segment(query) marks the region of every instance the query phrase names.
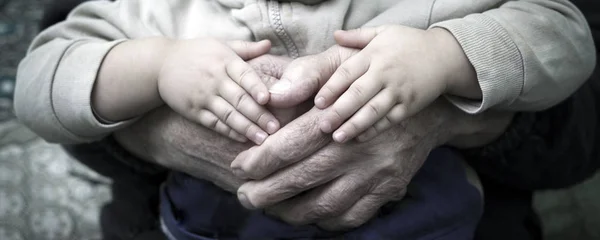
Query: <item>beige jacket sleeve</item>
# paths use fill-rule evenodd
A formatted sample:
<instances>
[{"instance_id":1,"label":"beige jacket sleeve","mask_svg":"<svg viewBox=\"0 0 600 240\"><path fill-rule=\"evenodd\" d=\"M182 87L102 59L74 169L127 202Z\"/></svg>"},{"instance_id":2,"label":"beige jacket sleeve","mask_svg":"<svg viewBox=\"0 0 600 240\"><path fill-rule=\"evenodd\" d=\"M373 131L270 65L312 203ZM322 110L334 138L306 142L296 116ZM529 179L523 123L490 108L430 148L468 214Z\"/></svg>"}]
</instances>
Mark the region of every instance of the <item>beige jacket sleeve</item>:
<instances>
[{"instance_id":1,"label":"beige jacket sleeve","mask_svg":"<svg viewBox=\"0 0 600 240\"><path fill-rule=\"evenodd\" d=\"M131 120L112 124L104 124L97 120L92 110L91 103L91 94L97 74L104 57L112 47L136 34L147 31L142 23L136 20L135 14L139 11L136 1L119 1L114 3L106 1L93 1L80 6L69 16L68 20L52 27L41 33L33 42L26 56L19 65L15 95L15 111L18 118L27 126L47 141L66 144L88 142L100 139L112 132L127 125ZM123 18L127 14L135 17Z\"/></svg>"},{"instance_id":2,"label":"beige jacket sleeve","mask_svg":"<svg viewBox=\"0 0 600 240\"><path fill-rule=\"evenodd\" d=\"M596 56L591 32L583 15L573 4L566 0L530 0L508 1L497 8L455 19L440 21L435 16L443 16L448 10L450 1L439 0L433 5L431 15L433 24L429 27L441 27L451 32L462 46L465 53L475 69L483 95L482 101L475 101L454 97L448 97L458 107L469 113L479 113L490 108L517 111L534 111L546 109L565 99L576 91L590 76L595 66Z\"/></svg>"}]
</instances>

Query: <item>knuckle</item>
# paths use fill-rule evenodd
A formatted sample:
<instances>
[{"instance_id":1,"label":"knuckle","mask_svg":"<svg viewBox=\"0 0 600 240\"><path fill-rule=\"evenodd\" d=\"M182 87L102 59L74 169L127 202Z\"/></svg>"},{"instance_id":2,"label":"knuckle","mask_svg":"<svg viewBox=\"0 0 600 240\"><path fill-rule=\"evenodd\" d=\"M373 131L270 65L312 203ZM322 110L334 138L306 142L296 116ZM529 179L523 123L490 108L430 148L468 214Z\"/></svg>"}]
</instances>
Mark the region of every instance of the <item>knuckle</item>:
<instances>
[{"instance_id":1,"label":"knuckle","mask_svg":"<svg viewBox=\"0 0 600 240\"><path fill-rule=\"evenodd\" d=\"M260 209L272 206L272 205L278 201L277 197L279 193L276 191L271 190L273 189L262 189L264 190L260 190L252 191L246 194L246 196L248 200L255 208L259 208Z\"/></svg>"},{"instance_id":2,"label":"knuckle","mask_svg":"<svg viewBox=\"0 0 600 240\"><path fill-rule=\"evenodd\" d=\"M371 103L370 103L366 105L368 110L370 111L373 116L380 116L381 112L381 109L377 106Z\"/></svg>"},{"instance_id":3,"label":"knuckle","mask_svg":"<svg viewBox=\"0 0 600 240\"><path fill-rule=\"evenodd\" d=\"M207 126L208 127L213 129L217 129L217 125L219 121L217 118L212 118L210 119L209 120Z\"/></svg>"},{"instance_id":4,"label":"knuckle","mask_svg":"<svg viewBox=\"0 0 600 240\"><path fill-rule=\"evenodd\" d=\"M363 217L359 216L356 214L348 214L346 215L340 219L339 226L340 224L341 228L348 229L350 229L358 227L364 223L365 221L365 219Z\"/></svg>"},{"instance_id":5,"label":"knuckle","mask_svg":"<svg viewBox=\"0 0 600 240\"><path fill-rule=\"evenodd\" d=\"M198 96L190 98L185 102L185 108L189 111L196 111L202 109L204 109L206 106L206 102L209 102L205 94L197 94Z\"/></svg>"},{"instance_id":6,"label":"knuckle","mask_svg":"<svg viewBox=\"0 0 600 240\"><path fill-rule=\"evenodd\" d=\"M320 219L329 216L333 215L335 212L335 208L330 201L329 201L321 199L317 201L308 210L307 208L306 218L312 220Z\"/></svg>"},{"instance_id":7,"label":"knuckle","mask_svg":"<svg viewBox=\"0 0 600 240\"><path fill-rule=\"evenodd\" d=\"M379 171L382 176L394 176L397 172L398 162L396 159L387 157L389 158L384 158L379 161L379 167L381 170ZM390 183L391 187L397 184L391 184L395 182L393 181L385 181L385 183Z\"/></svg>"},{"instance_id":8,"label":"knuckle","mask_svg":"<svg viewBox=\"0 0 600 240\"><path fill-rule=\"evenodd\" d=\"M320 172L316 172L318 167L304 167L300 173L295 173L290 176L290 180L288 185L290 189L294 192L300 192L313 187L316 186L319 181L318 175L320 176Z\"/></svg>"},{"instance_id":9,"label":"knuckle","mask_svg":"<svg viewBox=\"0 0 600 240\"><path fill-rule=\"evenodd\" d=\"M253 119L256 123L265 122L261 120L264 120L262 119L268 118L266 119L270 118L270 114L266 111L262 109L261 109L257 116Z\"/></svg>"},{"instance_id":10,"label":"knuckle","mask_svg":"<svg viewBox=\"0 0 600 240\"><path fill-rule=\"evenodd\" d=\"M253 71L253 69L252 68L247 66L248 65L244 65L244 68L240 74L238 80L239 78L239 83L241 86L245 86L243 85L247 82L246 78L247 79Z\"/></svg>"},{"instance_id":11,"label":"knuckle","mask_svg":"<svg viewBox=\"0 0 600 240\"><path fill-rule=\"evenodd\" d=\"M391 122L388 115L385 115L380 121L374 125L374 128L376 131L378 133L382 131L387 128L387 127L391 125Z\"/></svg>"},{"instance_id":12,"label":"knuckle","mask_svg":"<svg viewBox=\"0 0 600 240\"><path fill-rule=\"evenodd\" d=\"M331 110L330 119L333 120L335 124L336 123L340 122L344 119L345 119L344 115L341 113L339 109L335 108L334 108Z\"/></svg>"},{"instance_id":13,"label":"knuckle","mask_svg":"<svg viewBox=\"0 0 600 240\"><path fill-rule=\"evenodd\" d=\"M230 122L230 119L233 114L234 110L230 108L230 109L225 110L224 114L223 112L222 120L223 122L228 123Z\"/></svg>"},{"instance_id":14,"label":"knuckle","mask_svg":"<svg viewBox=\"0 0 600 240\"><path fill-rule=\"evenodd\" d=\"M309 188L313 186L314 181L307 177L295 177L295 179L291 182L290 187L290 188L295 190L296 191L302 191Z\"/></svg>"},{"instance_id":15,"label":"knuckle","mask_svg":"<svg viewBox=\"0 0 600 240\"><path fill-rule=\"evenodd\" d=\"M349 89L349 90L352 95L358 99L363 99L365 96L365 91L363 86L356 84Z\"/></svg>"},{"instance_id":16,"label":"knuckle","mask_svg":"<svg viewBox=\"0 0 600 240\"><path fill-rule=\"evenodd\" d=\"M249 97L245 92L241 91L240 93L235 96L235 101L234 105L235 109L241 109L242 104L246 101L247 101L248 97Z\"/></svg>"},{"instance_id":17,"label":"knuckle","mask_svg":"<svg viewBox=\"0 0 600 240\"><path fill-rule=\"evenodd\" d=\"M339 73L342 77L346 78L350 78L351 76L351 72L349 68L344 64L338 68Z\"/></svg>"},{"instance_id":18,"label":"knuckle","mask_svg":"<svg viewBox=\"0 0 600 240\"><path fill-rule=\"evenodd\" d=\"M294 132L294 134L287 134L280 139L279 144L281 146L286 146L284 151L272 149L270 149L273 156L278 162L287 163L295 160L301 156L305 155L307 153L307 149L312 149L312 146L297 140L297 136L303 132Z\"/></svg>"},{"instance_id":19,"label":"knuckle","mask_svg":"<svg viewBox=\"0 0 600 240\"><path fill-rule=\"evenodd\" d=\"M411 104L415 102L417 97L417 94L412 91L406 90L401 94L399 101L403 103L404 104ZM409 87L405 89L414 89L411 87Z\"/></svg>"},{"instance_id":20,"label":"knuckle","mask_svg":"<svg viewBox=\"0 0 600 240\"><path fill-rule=\"evenodd\" d=\"M347 133L356 133L360 131L363 127L358 122L354 121L347 121L345 125L345 131L347 131Z\"/></svg>"},{"instance_id":21,"label":"knuckle","mask_svg":"<svg viewBox=\"0 0 600 240\"><path fill-rule=\"evenodd\" d=\"M239 136L239 135L235 130L231 129L227 129L227 136L234 138L238 138Z\"/></svg>"},{"instance_id":22,"label":"knuckle","mask_svg":"<svg viewBox=\"0 0 600 240\"><path fill-rule=\"evenodd\" d=\"M402 119L404 114L407 110L406 104L400 104L402 105L397 105L394 110L395 111L391 111L386 117L391 124L395 124L399 123Z\"/></svg>"},{"instance_id":23,"label":"knuckle","mask_svg":"<svg viewBox=\"0 0 600 240\"><path fill-rule=\"evenodd\" d=\"M293 226L300 226L305 225L309 222L304 219L305 218L285 214L287 215L280 216L281 219L285 222Z\"/></svg>"},{"instance_id":24,"label":"knuckle","mask_svg":"<svg viewBox=\"0 0 600 240\"><path fill-rule=\"evenodd\" d=\"M330 85L326 84L321 88L325 90L329 93L330 97L331 95L335 95L335 91L334 90Z\"/></svg>"},{"instance_id":25,"label":"knuckle","mask_svg":"<svg viewBox=\"0 0 600 240\"><path fill-rule=\"evenodd\" d=\"M407 190L406 188L403 188L398 191L394 192L396 193L392 195L391 198L392 201L399 201L403 199L406 196Z\"/></svg>"},{"instance_id":26,"label":"knuckle","mask_svg":"<svg viewBox=\"0 0 600 240\"><path fill-rule=\"evenodd\" d=\"M254 191L248 191L250 192L246 192L245 195L247 199L248 202L252 204L252 206L257 207L255 208L260 208L265 205L263 201L263 199L260 195L260 194Z\"/></svg>"}]
</instances>

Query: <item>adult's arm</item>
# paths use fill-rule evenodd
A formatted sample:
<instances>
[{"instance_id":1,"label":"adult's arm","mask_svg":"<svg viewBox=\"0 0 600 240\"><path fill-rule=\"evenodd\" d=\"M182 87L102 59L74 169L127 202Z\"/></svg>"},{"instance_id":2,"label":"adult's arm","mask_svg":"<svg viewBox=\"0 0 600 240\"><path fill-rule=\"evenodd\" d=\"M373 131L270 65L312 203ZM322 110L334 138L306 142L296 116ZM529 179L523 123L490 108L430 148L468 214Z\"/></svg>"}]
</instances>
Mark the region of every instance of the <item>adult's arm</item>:
<instances>
[{"instance_id":1,"label":"adult's arm","mask_svg":"<svg viewBox=\"0 0 600 240\"><path fill-rule=\"evenodd\" d=\"M513 121L504 134L495 141L481 148L474 148L462 151L470 164L481 175L496 182L516 189L533 190L564 188L580 182L592 176L600 167L600 150L597 146L600 142L600 129L598 125L598 119L600 115L600 79L597 71L588 82L571 97L562 103L545 111L534 113L521 113L516 115Z\"/></svg>"},{"instance_id":2,"label":"adult's arm","mask_svg":"<svg viewBox=\"0 0 600 240\"><path fill-rule=\"evenodd\" d=\"M597 147L600 142L600 129L598 123L600 116L600 70L597 68L589 79L577 92L562 103L548 110L536 113L522 113L515 116L514 120L505 133L496 141L482 148L476 148L465 151L468 161L479 173L494 181L517 189L534 190L553 188L564 188L580 182L593 175L600 167L600 151ZM600 6L596 1L580 0L574 0L573 3L582 10L591 27L596 45L600 44Z\"/></svg>"}]
</instances>

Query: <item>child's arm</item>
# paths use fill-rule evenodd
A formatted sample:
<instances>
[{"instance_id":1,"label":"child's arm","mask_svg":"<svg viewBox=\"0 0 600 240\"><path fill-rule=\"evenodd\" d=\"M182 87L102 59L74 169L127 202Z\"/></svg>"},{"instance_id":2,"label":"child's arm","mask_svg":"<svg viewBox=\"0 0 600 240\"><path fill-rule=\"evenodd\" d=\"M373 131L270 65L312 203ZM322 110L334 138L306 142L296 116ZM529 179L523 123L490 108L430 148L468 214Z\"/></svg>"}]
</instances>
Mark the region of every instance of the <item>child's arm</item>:
<instances>
[{"instance_id":1,"label":"child's arm","mask_svg":"<svg viewBox=\"0 0 600 240\"><path fill-rule=\"evenodd\" d=\"M344 142L361 134L358 139L363 141L368 139L422 110L442 94L447 93L467 98L480 99L481 94L475 73L460 46L448 31L437 29L427 31L408 27L387 25L377 28L366 28L350 31L340 31L335 34L336 41L342 46L363 49L344 62L324 85L315 97L315 105L322 109L329 107L320 128L327 133L334 131L333 139L338 142Z\"/></svg>"},{"instance_id":2,"label":"child's arm","mask_svg":"<svg viewBox=\"0 0 600 240\"><path fill-rule=\"evenodd\" d=\"M279 125L273 115L260 105L268 101L268 91L265 85L254 71L245 61L269 52L270 46L268 41L253 43L237 41L226 43L211 39L177 40L170 40L163 38L151 38L124 42L112 49L102 63L92 95L92 107L100 119L116 122L136 117L162 105L163 101L176 111L191 120L239 141L246 141L246 137L259 145L268 136L267 132L272 133L278 129Z\"/></svg>"},{"instance_id":3,"label":"child's arm","mask_svg":"<svg viewBox=\"0 0 600 240\"><path fill-rule=\"evenodd\" d=\"M447 95L448 99L455 105L464 111L473 114L482 112L490 108L511 111L539 111L550 107L567 98L587 80L595 66L595 55L593 39L584 15L569 0L486 0L470 1L438 0L429 3L430 8L422 12L430 16L423 21L409 21L405 18L397 18L401 14L407 14L403 1L385 11L362 27L375 27L387 24L398 24L422 29L443 28L449 31L458 41L475 70L483 95L481 99L470 99Z\"/></svg>"},{"instance_id":4,"label":"child's arm","mask_svg":"<svg viewBox=\"0 0 600 240\"><path fill-rule=\"evenodd\" d=\"M433 6L430 19L435 22L429 29L445 28L451 34L462 49L475 74L478 85L471 82L455 82L454 87L449 87L447 96L456 106L469 113L479 113L490 108L514 111L530 111L543 110L563 100L575 91L590 76L595 64L595 53L591 33L583 16L575 6L566 0L532 0L506 1L496 9L490 9L482 13L474 12L466 17L442 21L444 18L448 18L446 6L469 9L468 3L448 2L440 0ZM385 130L384 126L401 115L410 110L397 107L391 119L386 117L384 124L375 124L376 130L370 127L368 135ZM351 123L348 131L355 133L354 128L364 128L364 124L356 126ZM375 21L369 23L371 26L390 22ZM387 14L394 15L394 11L390 10Z\"/></svg>"},{"instance_id":5,"label":"child's arm","mask_svg":"<svg viewBox=\"0 0 600 240\"><path fill-rule=\"evenodd\" d=\"M169 48L173 43L173 41L165 38L149 38L151 39L134 40L126 41L114 47L107 55L103 61L93 88L91 101L94 112L98 118L108 122L119 122L137 117L163 104L163 102L158 91L158 75Z\"/></svg>"},{"instance_id":6,"label":"child's arm","mask_svg":"<svg viewBox=\"0 0 600 240\"><path fill-rule=\"evenodd\" d=\"M209 35L212 31L185 32L174 23L196 21L198 30L210 27L214 18L224 16L218 10L223 7L203 1L185 1L187 4L177 5L171 4L167 1L127 0L129 1L89 1L76 8L65 21L51 27L38 35L32 44L25 58L21 61L17 74L17 85L15 91L15 112L20 121L48 142L67 144L97 141L111 133L127 126L135 119L114 122L110 122L136 116L162 103L156 97L155 85L147 84L146 78L155 72L158 59L151 59L163 54L160 47L155 46L156 39L149 40L157 36L166 36L170 38L189 38ZM134 92L141 102L147 103L128 102L141 107L138 109L127 106L117 111L115 115L105 113L106 108L101 104L92 108L92 99L109 102L116 107L124 103L130 90ZM150 48L139 48L131 55L126 54L118 64L103 64L107 58L116 59L114 53L126 48L133 50L131 39L146 39L143 44ZM130 84L108 75L99 78L99 74L139 74L144 77L128 79L141 88L116 87ZM94 88L104 88L112 84L121 84L109 91L93 92ZM221 39L228 39L229 35L223 35L221 30ZM236 35L237 39L245 35ZM96 114L104 119L97 118Z\"/></svg>"}]
</instances>

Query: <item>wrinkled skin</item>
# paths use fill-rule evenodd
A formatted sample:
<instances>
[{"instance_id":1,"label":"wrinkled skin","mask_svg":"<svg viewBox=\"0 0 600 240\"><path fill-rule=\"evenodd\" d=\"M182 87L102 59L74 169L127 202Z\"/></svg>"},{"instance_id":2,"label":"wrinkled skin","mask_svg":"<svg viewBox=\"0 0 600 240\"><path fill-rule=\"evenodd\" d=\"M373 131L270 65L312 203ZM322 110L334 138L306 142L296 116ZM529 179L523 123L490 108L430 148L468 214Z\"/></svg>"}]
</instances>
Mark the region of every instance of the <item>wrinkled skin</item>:
<instances>
[{"instance_id":1,"label":"wrinkled skin","mask_svg":"<svg viewBox=\"0 0 600 240\"><path fill-rule=\"evenodd\" d=\"M304 112L311 105L302 104L320 88L320 82L329 77L341 62L354 54L355 50L334 47L320 54L301 58L293 61L282 57L262 56L249 62L262 73L262 79L270 85L279 79L292 80L292 92L279 96L271 96L271 109L282 124L283 128L271 136L260 146L238 143L188 121L166 108L157 110L131 127L116 134L116 138L126 149L148 161L210 181L230 192L237 192L242 204L249 208L264 208L266 212L292 224L304 224L315 223L327 230L341 230L356 227L368 221L383 204L403 197L407 185L432 149L444 143L462 147L472 147L485 144L499 136L510 122L512 115L489 112L476 116L464 114L441 99L419 113L371 141L362 143L350 142L342 145L332 142L330 137L323 134L315 123L319 121L321 110L314 108Z\"/></svg>"}]
</instances>

